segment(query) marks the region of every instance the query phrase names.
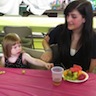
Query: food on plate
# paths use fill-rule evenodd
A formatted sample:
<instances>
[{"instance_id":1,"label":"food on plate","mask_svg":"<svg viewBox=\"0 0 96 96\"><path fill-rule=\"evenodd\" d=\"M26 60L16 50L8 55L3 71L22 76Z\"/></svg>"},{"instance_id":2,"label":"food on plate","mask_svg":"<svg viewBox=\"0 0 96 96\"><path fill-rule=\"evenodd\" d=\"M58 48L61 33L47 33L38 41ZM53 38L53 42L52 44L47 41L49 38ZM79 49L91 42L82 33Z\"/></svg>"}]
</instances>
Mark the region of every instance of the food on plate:
<instances>
[{"instance_id":1,"label":"food on plate","mask_svg":"<svg viewBox=\"0 0 96 96\"><path fill-rule=\"evenodd\" d=\"M78 80L83 80L87 77L86 76L85 74L81 74L78 76Z\"/></svg>"},{"instance_id":2,"label":"food on plate","mask_svg":"<svg viewBox=\"0 0 96 96\"><path fill-rule=\"evenodd\" d=\"M86 76L82 70L82 67L78 65L74 64L73 67L70 68L64 71L63 76L64 74L64 80L83 80L87 77Z\"/></svg>"}]
</instances>

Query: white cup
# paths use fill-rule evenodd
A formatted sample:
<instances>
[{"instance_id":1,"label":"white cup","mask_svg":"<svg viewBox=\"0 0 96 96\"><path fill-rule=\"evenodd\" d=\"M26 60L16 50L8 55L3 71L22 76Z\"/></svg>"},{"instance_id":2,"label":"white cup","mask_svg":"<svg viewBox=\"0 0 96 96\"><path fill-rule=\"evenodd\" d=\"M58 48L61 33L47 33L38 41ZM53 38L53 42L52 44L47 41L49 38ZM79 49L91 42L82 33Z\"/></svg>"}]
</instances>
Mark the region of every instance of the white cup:
<instances>
[{"instance_id":1,"label":"white cup","mask_svg":"<svg viewBox=\"0 0 96 96\"><path fill-rule=\"evenodd\" d=\"M64 69L62 67L58 66L55 66L51 68L52 74L52 78L54 86L55 85L60 85L60 84L62 80L62 76Z\"/></svg>"}]
</instances>

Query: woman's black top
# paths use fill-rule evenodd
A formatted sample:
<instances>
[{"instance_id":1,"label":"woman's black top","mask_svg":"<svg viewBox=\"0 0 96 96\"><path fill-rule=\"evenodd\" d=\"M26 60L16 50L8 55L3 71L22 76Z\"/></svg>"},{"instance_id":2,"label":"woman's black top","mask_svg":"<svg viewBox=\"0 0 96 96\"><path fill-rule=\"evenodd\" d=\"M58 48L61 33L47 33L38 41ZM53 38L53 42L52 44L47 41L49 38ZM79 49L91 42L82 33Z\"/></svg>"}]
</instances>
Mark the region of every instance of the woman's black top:
<instances>
[{"instance_id":1,"label":"woman's black top","mask_svg":"<svg viewBox=\"0 0 96 96\"><path fill-rule=\"evenodd\" d=\"M70 53L70 51L66 52L65 53L64 47L65 45L60 46L58 45L58 50L59 56L57 56L56 60L53 62L56 67L58 65L64 67L67 69L73 66L73 64L77 64L81 66L82 67L84 71L88 70L90 65L91 59L96 59L96 34L94 34L94 36L92 38L91 45L90 43L91 46L88 50L88 46L81 46L79 50L77 51L75 55L71 56ZM62 25L59 25L51 31L49 35L50 39L49 44L58 44L60 40L61 39L60 36L64 28L64 27L63 23ZM60 51L63 50L62 52Z\"/></svg>"},{"instance_id":2,"label":"woman's black top","mask_svg":"<svg viewBox=\"0 0 96 96\"><path fill-rule=\"evenodd\" d=\"M49 42L50 46L52 44L57 44L59 42L61 31L62 33L64 24L60 24L62 25L59 25L50 32L49 35L50 39Z\"/></svg>"}]
</instances>

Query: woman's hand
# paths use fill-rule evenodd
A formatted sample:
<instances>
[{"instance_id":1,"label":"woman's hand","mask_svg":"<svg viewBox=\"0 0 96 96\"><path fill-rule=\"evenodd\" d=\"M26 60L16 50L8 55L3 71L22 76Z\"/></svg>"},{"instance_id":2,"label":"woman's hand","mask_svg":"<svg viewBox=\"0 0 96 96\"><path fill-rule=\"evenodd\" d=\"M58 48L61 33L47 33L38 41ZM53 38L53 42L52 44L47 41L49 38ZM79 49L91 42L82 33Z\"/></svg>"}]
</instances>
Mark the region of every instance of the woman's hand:
<instances>
[{"instance_id":1,"label":"woman's hand","mask_svg":"<svg viewBox=\"0 0 96 96\"><path fill-rule=\"evenodd\" d=\"M46 62L50 62L52 59L52 51L46 51L42 54L41 59Z\"/></svg>"},{"instance_id":2,"label":"woman's hand","mask_svg":"<svg viewBox=\"0 0 96 96\"><path fill-rule=\"evenodd\" d=\"M44 38L47 42L48 44L49 42L50 37L48 35L47 34Z\"/></svg>"}]
</instances>

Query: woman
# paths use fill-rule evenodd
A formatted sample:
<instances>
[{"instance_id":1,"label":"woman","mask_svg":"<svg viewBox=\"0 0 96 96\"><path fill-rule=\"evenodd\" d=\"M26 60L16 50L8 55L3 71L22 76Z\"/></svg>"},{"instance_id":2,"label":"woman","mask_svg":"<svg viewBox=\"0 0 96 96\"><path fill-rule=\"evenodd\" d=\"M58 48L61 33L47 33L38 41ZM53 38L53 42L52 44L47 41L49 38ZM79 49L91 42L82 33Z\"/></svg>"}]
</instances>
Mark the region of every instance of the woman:
<instances>
[{"instance_id":1,"label":"woman","mask_svg":"<svg viewBox=\"0 0 96 96\"><path fill-rule=\"evenodd\" d=\"M52 59L52 52L53 51L49 51L50 49L51 50L49 44L58 44L59 57L58 60L60 61L59 64L59 66L62 66L66 68L69 68L73 66L73 64L77 64L81 66L82 67L84 71L88 71L92 72L93 69L96 65L96 43L95 45L96 40L96 36L94 32L92 27L93 19L93 12L92 8L91 3L86 0L77 0L70 3L69 4L64 11L65 19L65 23L64 25L60 25L55 28L47 35L43 41L44 50L45 49L47 49L47 53L43 54L41 58L46 61L48 61ZM55 61L55 65L58 65L56 62ZM48 58L47 60L47 56L48 54ZM46 58L43 57L45 56ZM49 49L48 51L48 47Z\"/></svg>"}]
</instances>

